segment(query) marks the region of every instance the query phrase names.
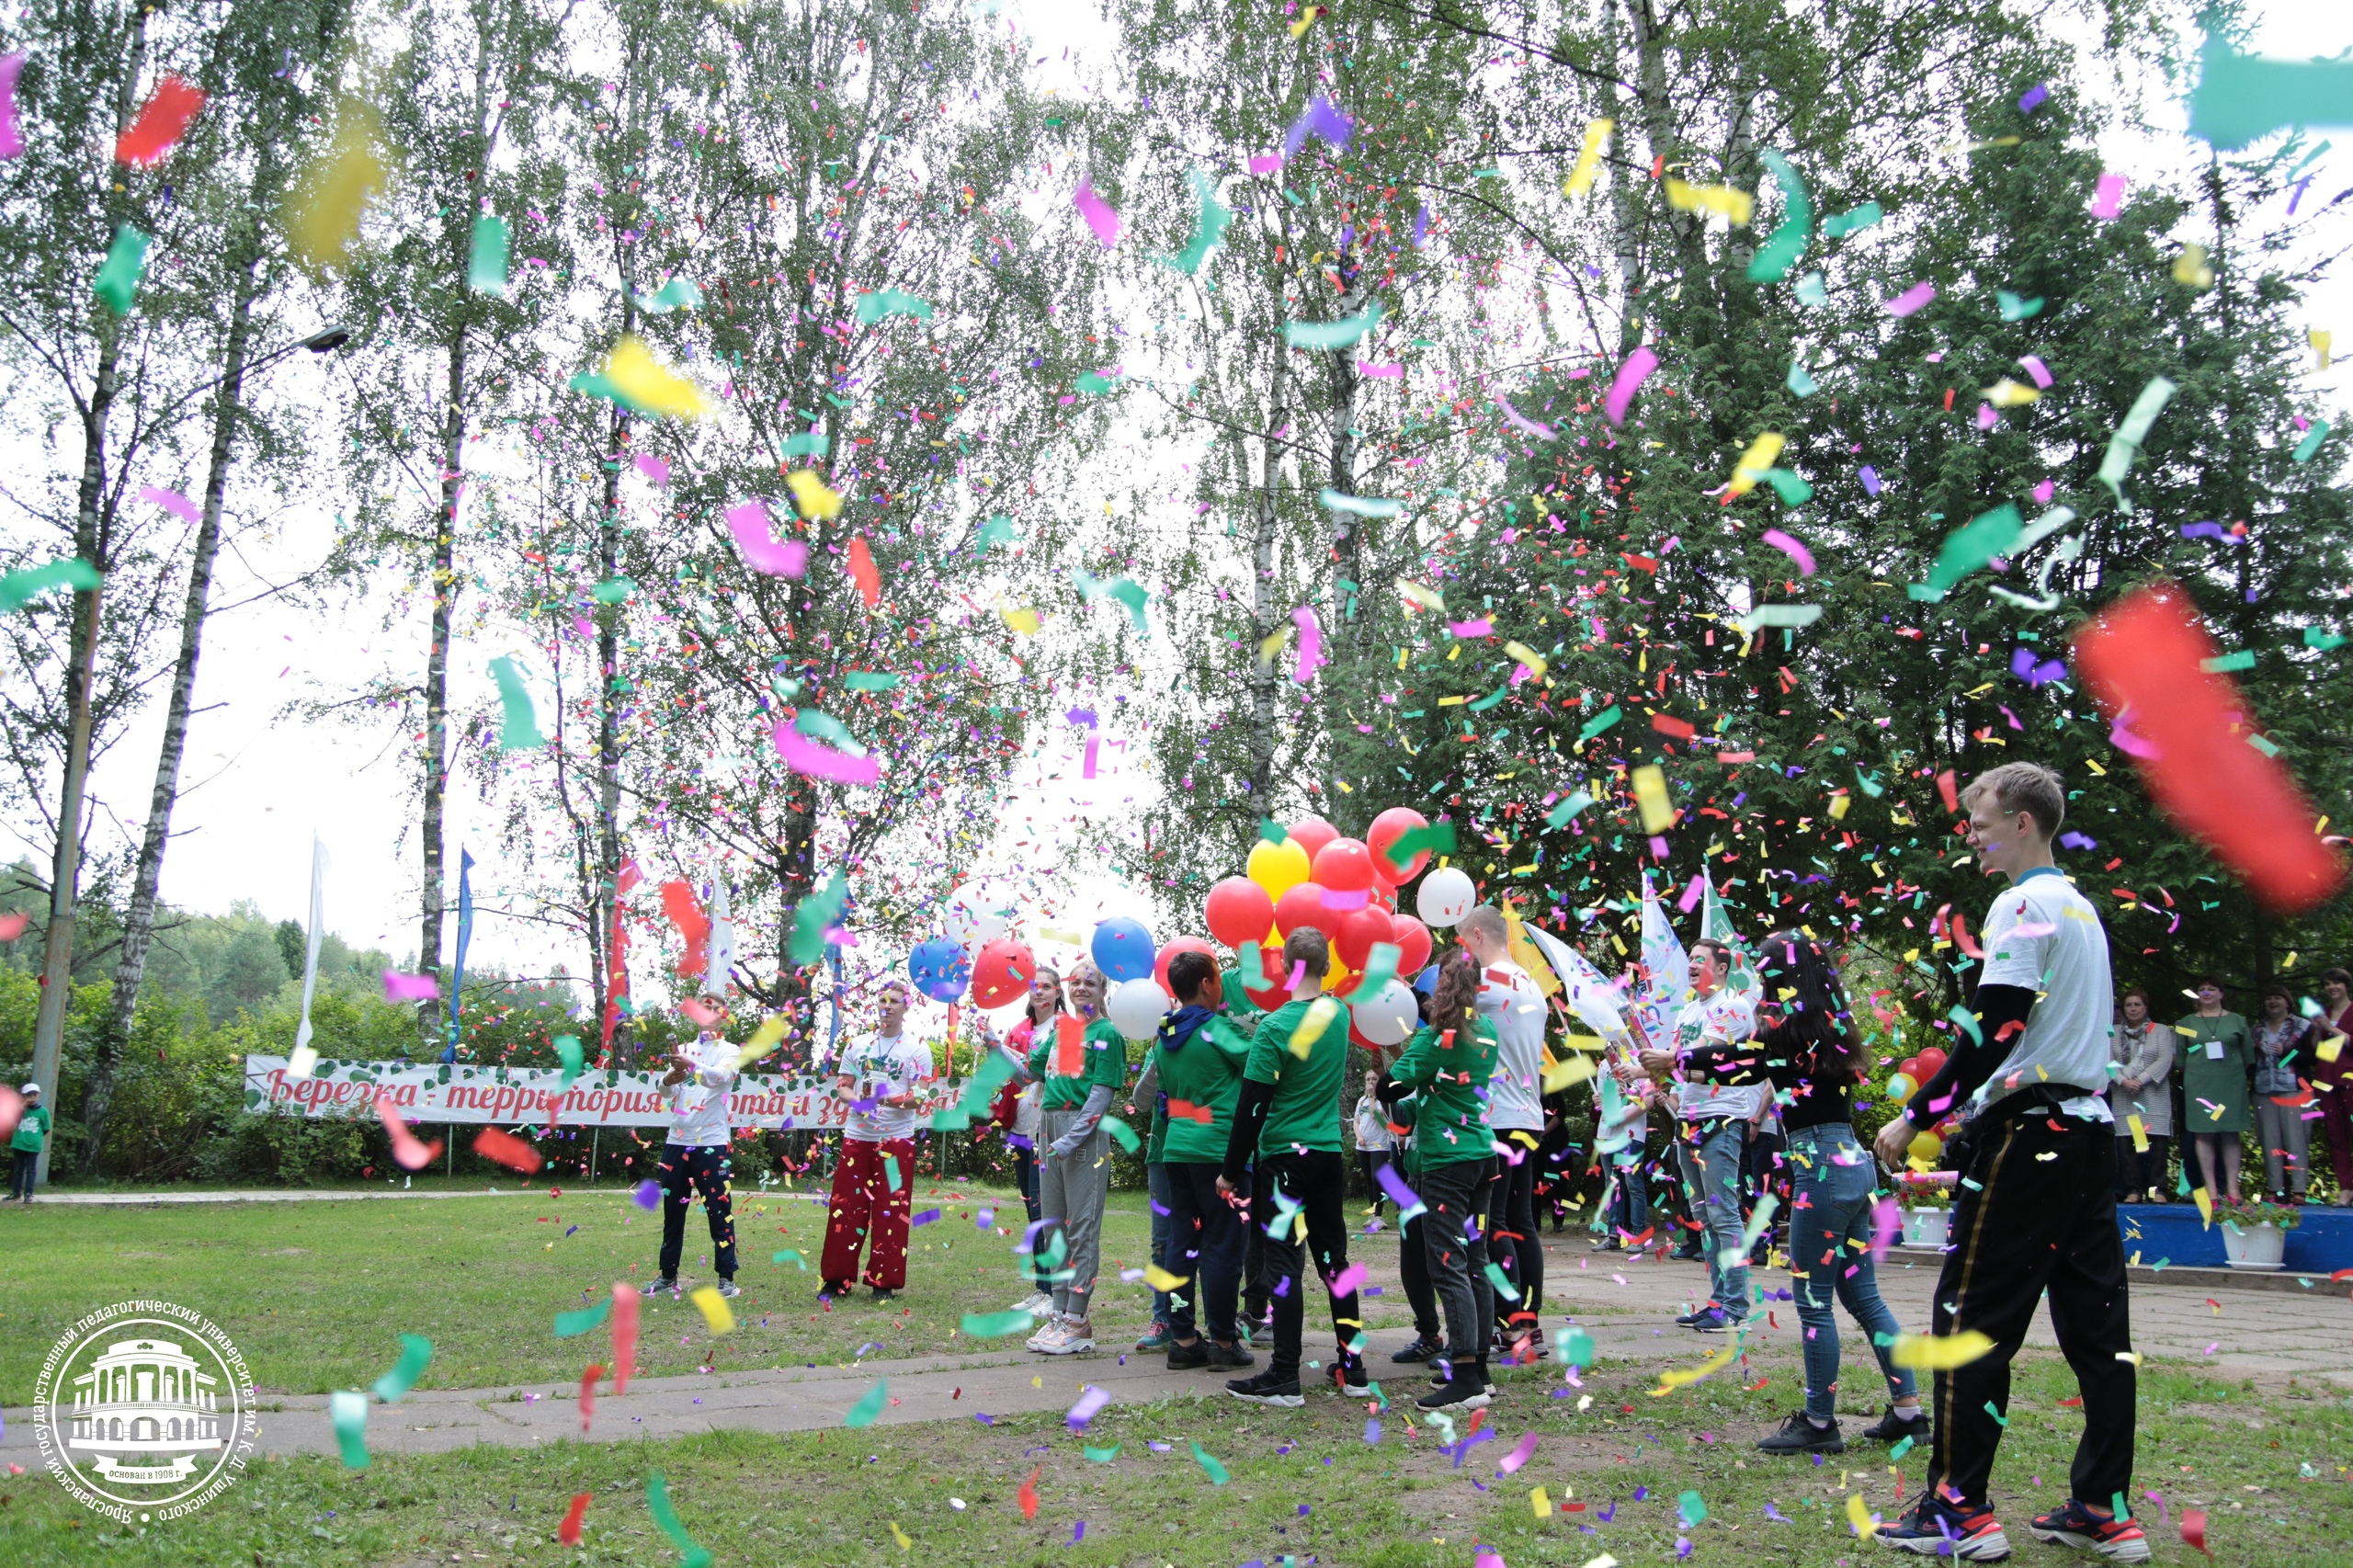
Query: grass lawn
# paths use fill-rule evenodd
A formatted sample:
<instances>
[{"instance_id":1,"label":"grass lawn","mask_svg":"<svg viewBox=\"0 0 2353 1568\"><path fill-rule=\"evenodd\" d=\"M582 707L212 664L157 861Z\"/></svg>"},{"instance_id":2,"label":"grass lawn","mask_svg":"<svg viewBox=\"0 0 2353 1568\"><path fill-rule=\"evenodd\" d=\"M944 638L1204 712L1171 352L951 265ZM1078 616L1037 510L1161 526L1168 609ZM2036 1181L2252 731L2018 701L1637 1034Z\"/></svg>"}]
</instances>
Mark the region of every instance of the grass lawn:
<instances>
[{"instance_id":1,"label":"grass lawn","mask_svg":"<svg viewBox=\"0 0 2353 1568\"><path fill-rule=\"evenodd\" d=\"M1365 1409L1323 1395L1298 1413L1188 1399L1106 1410L1082 1436L1046 1417L771 1437L753 1434L379 1458L362 1472L312 1458L260 1463L212 1507L165 1528L128 1533L81 1509L39 1472L0 1482L0 1563L274 1567L506 1562L670 1568L680 1557L649 1514L646 1477L660 1472L685 1528L723 1564L1225 1565L1314 1562L1327 1568L1471 1568L1476 1543L1513 1564L1671 1563L1687 1540L1692 1562L1816 1567L1911 1561L1856 1541L1846 1520L1850 1494L1883 1515L1919 1481L1920 1456L1890 1469L1883 1450L1860 1446L1820 1464L1757 1456L1747 1440L1786 1408L1794 1369L1766 1365L1749 1383L1711 1381L1653 1400L1657 1368L1602 1365L1585 1379L1593 1406L1551 1397L1554 1377L1513 1373L1488 1423L1496 1439L1470 1448L1458 1469L1433 1433L1390 1412L1379 1444L1368 1444ZM2171 1526L2184 1506L2208 1509L2213 1562L2234 1568L2353 1563L2353 1500L2340 1468L2353 1441L2353 1414L2341 1393L2159 1370L2143 1378L2139 1485L2165 1496L2165 1527L2154 1501L2136 1496L2162 1562L2198 1562ZM2027 1516L2060 1499L2079 1415L2059 1404L2075 1388L2063 1362L2043 1354L2020 1362L1995 1494L2019 1562L2078 1561L2028 1536ZM573 1495L592 1494L582 1547L561 1547L554 1532ZM1525 1467L1505 1477L1496 1463L1530 1429L1540 1439ZM1033 1469L1040 1509L1026 1521L1016 1499ZM1196 1442L1231 1476L1220 1486L1193 1455ZM1529 1494L1540 1486L1554 1511L1540 1518Z\"/></svg>"}]
</instances>

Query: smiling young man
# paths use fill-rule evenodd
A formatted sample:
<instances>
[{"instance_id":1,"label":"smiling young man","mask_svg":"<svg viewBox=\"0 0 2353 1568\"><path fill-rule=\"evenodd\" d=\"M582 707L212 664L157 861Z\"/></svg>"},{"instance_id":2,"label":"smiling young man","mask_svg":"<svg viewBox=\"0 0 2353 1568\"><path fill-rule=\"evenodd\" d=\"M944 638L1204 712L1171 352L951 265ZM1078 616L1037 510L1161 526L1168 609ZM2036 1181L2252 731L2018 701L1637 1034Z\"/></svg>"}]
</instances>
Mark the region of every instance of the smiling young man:
<instances>
[{"instance_id":1,"label":"smiling young man","mask_svg":"<svg viewBox=\"0 0 2353 1568\"><path fill-rule=\"evenodd\" d=\"M2079 1383L2085 1421L2065 1505L2031 1521L2033 1535L2122 1562L2147 1562L2150 1545L2122 1503L2131 1488L2137 1398L2124 1256L2115 1214L2116 1141L2105 1094L2112 990L2107 937L2092 906L2054 866L2050 844L2064 816L2064 787L2051 768L2021 761L1982 774L1964 792L1969 841L1982 872L2008 880L1986 917L1972 1028L1957 1029L1949 1059L1877 1138L1880 1159L1900 1170L1912 1139L1956 1108L1966 1118L1949 1160L1961 1176L1934 1304L1933 1335L1941 1339L1976 1332L1993 1342L1976 1360L1935 1374L1933 1454L1919 1501L1878 1538L1897 1550L1969 1561L1999 1561L2010 1551L1987 1494L2008 1402L2011 1361L2046 1290L2056 1338Z\"/></svg>"},{"instance_id":2,"label":"smiling young man","mask_svg":"<svg viewBox=\"0 0 2353 1568\"><path fill-rule=\"evenodd\" d=\"M1724 1085L1680 1073L1682 1062L1695 1050L1736 1043L1755 1035L1754 1003L1727 984L1733 963L1732 949L1719 938L1702 937L1689 949L1691 998L1677 1017L1675 1051L1645 1051L1642 1062L1662 1086L1671 1085L1677 1099L1677 1153L1691 1216L1700 1228L1698 1239L1710 1272L1711 1300L1677 1321L1679 1325L1709 1334L1735 1333L1744 1325L1751 1302L1740 1185L1752 1129L1770 1096L1769 1085Z\"/></svg>"}]
</instances>

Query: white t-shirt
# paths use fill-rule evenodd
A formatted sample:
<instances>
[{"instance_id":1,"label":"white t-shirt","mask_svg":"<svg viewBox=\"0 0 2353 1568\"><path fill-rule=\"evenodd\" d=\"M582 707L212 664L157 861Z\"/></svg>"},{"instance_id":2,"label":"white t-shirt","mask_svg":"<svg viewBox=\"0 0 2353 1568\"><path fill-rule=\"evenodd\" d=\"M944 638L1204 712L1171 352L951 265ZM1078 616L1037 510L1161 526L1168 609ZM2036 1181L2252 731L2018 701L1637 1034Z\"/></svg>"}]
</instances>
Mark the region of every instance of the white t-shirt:
<instances>
[{"instance_id":1,"label":"white t-shirt","mask_svg":"<svg viewBox=\"0 0 2353 1568\"><path fill-rule=\"evenodd\" d=\"M1985 921L1982 943L1985 957L1979 983L2017 986L2040 994L2001 1065L1972 1099L1970 1116L2012 1094L2046 1085L2083 1090L2060 1108L2068 1115L2105 1123L2113 1119L2106 1096L2113 991L2108 938L2093 906L2054 867L2032 869L1995 899Z\"/></svg>"},{"instance_id":2,"label":"white t-shirt","mask_svg":"<svg viewBox=\"0 0 2353 1568\"><path fill-rule=\"evenodd\" d=\"M1358 1103L1354 1114L1356 1144L1360 1151L1389 1152L1394 1140L1388 1128L1387 1114L1376 1098L1365 1096Z\"/></svg>"},{"instance_id":3,"label":"white t-shirt","mask_svg":"<svg viewBox=\"0 0 2353 1568\"><path fill-rule=\"evenodd\" d=\"M928 1044L902 1035L877 1038L862 1047L854 1047L845 1053L838 1070L855 1079L850 1096L854 1102L896 1096L912 1092L937 1079L936 1058ZM869 1111L851 1110L845 1124L845 1135L854 1141L877 1142L912 1139L919 1114L914 1107L899 1108L878 1105Z\"/></svg>"},{"instance_id":4,"label":"white t-shirt","mask_svg":"<svg viewBox=\"0 0 2353 1568\"><path fill-rule=\"evenodd\" d=\"M695 1074L668 1089L671 1120L665 1139L667 1144L687 1147L723 1147L733 1140L729 1116L729 1094L736 1080L737 1047L722 1039L699 1040L681 1050L696 1065Z\"/></svg>"},{"instance_id":5,"label":"white t-shirt","mask_svg":"<svg viewBox=\"0 0 2353 1568\"><path fill-rule=\"evenodd\" d=\"M1676 1045L1679 1055L1698 1046L1743 1041L1754 1037L1756 1025L1753 997L1728 986L1720 986L1707 996L1688 1002L1677 1016ZM1727 1118L1753 1120L1760 1116L1771 1095L1770 1084L1727 1085L1704 1078L1686 1078L1677 1085L1677 1113L1686 1120Z\"/></svg>"},{"instance_id":6,"label":"white t-shirt","mask_svg":"<svg viewBox=\"0 0 2353 1568\"><path fill-rule=\"evenodd\" d=\"M1483 968L1476 1010L1495 1027L1498 1039L1497 1062L1488 1087L1488 1128L1498 1133L1515 1130L1540 1131L1544 1124L1541 1098L1543 1038L1546 1016L1544 997L1529 975L1507 957Z\"/></svg>"}]
</instances>

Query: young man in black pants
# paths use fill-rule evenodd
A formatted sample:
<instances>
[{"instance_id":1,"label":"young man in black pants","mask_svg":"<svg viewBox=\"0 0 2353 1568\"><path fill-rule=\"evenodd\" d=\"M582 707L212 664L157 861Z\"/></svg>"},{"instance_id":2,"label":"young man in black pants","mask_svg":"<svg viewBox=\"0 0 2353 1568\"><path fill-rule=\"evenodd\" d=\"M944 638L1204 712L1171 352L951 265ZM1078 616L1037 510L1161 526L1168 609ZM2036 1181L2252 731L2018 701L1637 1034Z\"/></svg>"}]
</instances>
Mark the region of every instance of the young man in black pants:
<instances>
[{"instance_id":1,"label":"young man in black pants","mask_svg":"<svg viewBox=\"0 0 2353 1568\"><path fill-rule=\"evenodd\" d=\"M2135 1438L2136 1387L2123 1249L2115 1216L2116 1139L2105 1094L2112 990L2107 939L2094 908L2054 867L2050 842L2063 820L2064 790L2057 774L2036 763L2010 763L1981 775L1964 792L1969 843L1983 871L2009 880L1985 920L1972 1028L1957 1030L1951 1057L1877 1138L1879 1158L1899 1170L1913 1138L1958 1107L1968 1119L1950 1153L1961 1177L1934 1306L1933 1333L1941 1339L1975 1331L1994 1341L1982 1358L1934 1376L1932 1460L1918 1502L1878 1538L1897 1550L1970 1561L2000 1561L2010 1550L1987 1496L2009 1393L2011 1361L2046 1290L2057 1342L2079 1381L2085 1422L2065 1505L2031 1520L2035 1538L2084 1549L2117 1562L2147 1562L2151 1548L2129 1509Z\"/></svg>"},{"instance_id":2,"label":"young man in black pants","mask_svg":"<svg viewBox=\"0 0 2353 1568\"><path fill-rule=\"evenodd\" d=\"M1339 1350L1334 1377L1348 1397L1370 1396L1370 1383L1360 1355L1364 1338L1358 1292L1331 1296L1327 1283L1347 1268L1345 1155L1342 1151L1340 1096L1347 1062L1348 1023L1346 1006L1323 995L1322 981L1329 967L1329 946L1322 933L1303 926L1286 937L1282 954L1293 1000L1261 1023L1252 1042L1218 1190L1232 1202L1245 1189L1244 1171L1255 1149L1257 1168L1247 1221L1266 1234L1266 1261L1274 1279L1274 1342L1268 1366L1254 1377L1227 1382L1228 1392L1253 1402L1288 1407L1303 1405L1300 1379L1305 1296L1311 1290L1327 1294ZM1322 1278L1311 1283L1302 1263L1312 1248ZM1303 1219L1307 1247L1298 1239Z\"/></svg>"},{"instance_id":3,"label":"young man in black pants","mask_svg":"<svg viewBox=\"0 0 2353 1568\"><path fill-rule=\"evenodd\" d=\"M1164 1164L1168 1193L1168 1244L1163 1268L1183 1283L1167 1283L1170 1370L1252 1367L1253 1355L1241 1346L1235 1310L1245 1252L1244 1221L1219 1194L1216 1182L1226 1150L1251 1041L1219 1014L1222 986L1213 961L1201 952L1183 952L1171 960L1167 978L1179 1005L1160 1025L1150 1065L1162 1107L1154 1124L1165 1120ZM1205 1320L1207 1338L1196 1332Z\"/></svg>"}]
</instances>

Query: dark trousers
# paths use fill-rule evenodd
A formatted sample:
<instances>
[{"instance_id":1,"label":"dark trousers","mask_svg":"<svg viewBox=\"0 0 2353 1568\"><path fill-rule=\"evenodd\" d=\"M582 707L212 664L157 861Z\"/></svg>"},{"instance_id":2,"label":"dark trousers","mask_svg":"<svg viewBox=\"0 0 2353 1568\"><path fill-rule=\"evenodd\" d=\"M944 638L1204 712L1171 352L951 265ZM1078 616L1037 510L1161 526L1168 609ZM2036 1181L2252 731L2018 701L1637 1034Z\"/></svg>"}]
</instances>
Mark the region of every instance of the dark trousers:
<instances>
[{"instance_id":1,"label":"dark trousers","mask_svg":"<svg viewBox=\"0 0 2353 1568\"><path fill-rule=\"evenodd\" d=\"M703 1198L714 1255L715 1272L722 1278L733 1278L737 1265L729 1183L730 1160L727 1147L665 1145L658 1169L664 1198L663 1237L659 1256L660 1278L676 1279L682 1253L687 1213L693 1193L699 1189Z\"/></svg>"},{"instance_id":2,"label":"dark trousers","mask_svg":"<svg viewBox=\"0 0 2353 1568\"><path fill-rule=\"evenodd\" d=\"M1380 1186L1378 1171L1391 1163L1392 1157L1390 1151L1361 1149L1357 1151L1358 1165L1371 1201L1373 1212L1377 1214L1386 1199L1385 1190Z\"/></svg>"},{"instance_id":3,"label":"dark trousers","mask_svg":"<svg viewBox=\"0 0 2353 1568\"><path fill-rule=\"evenodd\" d=\"M1236 1311L1245 1244L1243 1220L1216 1189L1219 1163L1171 1162L1163 1166L1166 1179L1169 1238L1163 1267L1186 1282L1168 1290L1168 1327L1178 1341L1194 1338L1197 1320L1205 1315L1211 1337L1226 1344L1238 1338Z\"/></svg>"},{"instance_id":4,"label":"dark trousers","mask_svg":"<svg viewBox=\"0 0 2353 1568\"><path fill-rule=\"evenodd\" d=\"M2148 1149L2145 1153L2136 1149L2128 1132L2115 1140L2118 1165L2117 1201L2146 1201L2151 1188L2166 1194L2165 1180L2168 1169L2168 1136L2147 1133Z\"/></svg>"},{"instance_id":5,"label":"dark trousers","mask_svg":"<svg viewBox=\"0 0 2353 1568\"><path fill-rule=\"evenodd\" d=\"M1990 1112L1987 1125L1970 1131L1966 1169L1955 1190L1950 1235L1934 1300L1933 1333L1941 1337L1975 1330L1995 1342L1987 1354L1962 1367L1935 1373L1933 1455L1927 1483L1949 1501L1973 1506L1984 1503L2008 1407L2011 1363L2046 1290L2055 1335L2082 1392L2085 1427L2072 1468L2072 1495L2105 1509L2120 1493L2131 1495L2136 1415L2136 1368L2118 1355L2131 1349L2125 1258L2115 1213L2116 1140L2109 1125L2061 1117L2040 1108L2006 1116Z\"/></svg>"},{"instance_id":6,"label":"dark trousers","mask_svg":"<svg viewBox=\"0 0 2353 1568\"><path fill-rule=\"evenodd\" d=\"M1036 1155L1033 1148L1027 1142L1014 1145L1015 1169L1017 1188L1023 1199L1029 1226L1036 1227L1040 1218ZM1023 1267L1030 1270L1031 1282L1040 1292L1050 1290L1047 1271L1035 1264L1035 1253L1027 1255L1033 1260Z\"/></svg>"},{"instance_id":7,"label":"dark trousers","mask_svg":"<svg viewBox=\"0 0 2353 1568\"><path fill-rule=\"evenodd\" d=\"M1443 1338L1437 1295L1428 1267L1426 1230L1427 1217L1425 1212L1401 1223L1400 1274L1413 1314L1417 1337L1435 1344Z\"/></svg>"},{"instance_id":8,"label":"dark trousers","mask_svg":"<svg viewBox=\"0 0 2353 1568\"><path fill-rule=\"evenodd\" d=\"M1540 1311L1543 1279L1543 1261L1533 1205L1538 1153L1517 1132L1506 1132L1499 1140L1521 1153L1517 1165L1496 1160L1496 1176L1490 1190L1484 1221L1488 1252L1518 1293L1518 1301L1511 1301L1502 1291L1492 1291L1495 1315L1499 1323L1533 1325Z\"/></svg>"},{"instance_id":9,"label":"dark trousers","mask_svg":"<svg viewBox=\"0 0 2353 1568\"><path fill-rule=\"evenodd\" d=\"M1352 1289L1343 1296L1330 1294L1326 1283L1347 1267L1347 1230L1344 1212L1346 1165L1340 1152L1313 1150L1260 1156L1251 1227L1265 1235L1266 1263L1279 1292L1274 1299L1274 1344L1267 1370L1278 1376L1296 1376L1301 1366L1305 1298L1312 1291L1327 1296L1338 1349L1345 1359L1362 1332L1359 1293ZM1265 1234L1285 1200L1299 1205L1299 1214ZM1303 1261L1312 1251L1321 1279L1310 1284ZM1305 1220L1306 1242L1299 1240L1299 1219Z\"/></svg>"},{"instance_id":10,"label":"dark trousers","mask_svg":"<svg viewBox=\"0 0 2353 1568\"><path fill-rule=\"evenodd\" d=\"M1428 1212L1420 1219L1431 1283L1445 1312L1449 1375L1461 1379L1486 1361L1495 1294L1485 1271L1489 1253L1480 1225L1489 1210L1489 1189L1495 1180L1495 1158L1433 1165L1423 1169L1417 1191Z\"/></svg>"},{"instance_id":11,"label":"dark trousers","mask_svg":"<svg viewBox=\"0 0 2353 1568\"><path fill-rule=\"evenodd\" d=\"M29 1201L33 1196L40 1151L12 1150L12 1173L11 1198Z\"/></svg>"},{"instance_id":12,"label":"dark trousers","mask_svg":"<svg viewBox=\"0 0 2353 1568\"><path fill-rule=\"evenodd\" d=\"M1245 1223L1245 1248L1242 1289L1245 1312L1254 1323L1267 1312L1274 1280L1270 1273L1267 1256L1264 1225L1271 1211L1271 1200L1260 1201L1270 1189L1259 1175L1260 1167L1254 1165L1245 1175L1245 1189L1253 1199L1248 1212L1256 1221Z\"/></svg>"}]
</instances>

